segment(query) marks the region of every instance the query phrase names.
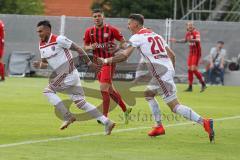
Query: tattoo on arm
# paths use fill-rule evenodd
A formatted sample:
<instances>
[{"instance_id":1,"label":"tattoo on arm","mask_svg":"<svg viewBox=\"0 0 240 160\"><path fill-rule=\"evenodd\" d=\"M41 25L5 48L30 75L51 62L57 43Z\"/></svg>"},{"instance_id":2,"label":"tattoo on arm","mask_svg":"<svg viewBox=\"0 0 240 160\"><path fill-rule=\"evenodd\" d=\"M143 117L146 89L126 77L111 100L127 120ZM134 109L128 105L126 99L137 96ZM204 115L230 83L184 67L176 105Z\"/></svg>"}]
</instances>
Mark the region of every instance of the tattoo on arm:
<instances>
[{"instance_id":1,"label":"tattoo on arm","mask_svg":"<svg viewBox=\"0 0 240 160\"><path fill-rule=\"evenodd\" d=\"M110 57L110 61L109 59L110 63L115 63L122 62L126 60L127 60L127 58L131 55L135 48L131 46L129 46L126 50L120 51L120 53L115 56L111 58Z\"/></svg>"},{"instance_id":2,"label":"tattoo on arm","mask_svg":"<svg viewBox=\"0 0 240 160\"><path fill-rule=\"evenodd\" d=\"M83 61L88 64L90 61L91 63L91 61L84 49L83 49L74 43L73 42L70 48L70 50L75 51L79 53L80 57L82 57Z\"/></svg>"},{"instance_id":3,"label":"tattoo on arm","mask_svg":"<svg viewBox=\"0 0 240 160\"><path fill-rule=\"evenodd\" d=\"M121 40L123 41L120 41L119 48L124 49L128 48L127 47L127 42L125 40Z\"/></svg>"},{"instance_id":4,"label":"tattoo on arm","mask_svg":"<svg viewBox=\"0 0 240 160\"><path fill-rule=\"evenodd\" d=\"M93 50L93 48L91 44L89 45L84 45L83 49L87 52Z\"/></svg>"}]
</instances>

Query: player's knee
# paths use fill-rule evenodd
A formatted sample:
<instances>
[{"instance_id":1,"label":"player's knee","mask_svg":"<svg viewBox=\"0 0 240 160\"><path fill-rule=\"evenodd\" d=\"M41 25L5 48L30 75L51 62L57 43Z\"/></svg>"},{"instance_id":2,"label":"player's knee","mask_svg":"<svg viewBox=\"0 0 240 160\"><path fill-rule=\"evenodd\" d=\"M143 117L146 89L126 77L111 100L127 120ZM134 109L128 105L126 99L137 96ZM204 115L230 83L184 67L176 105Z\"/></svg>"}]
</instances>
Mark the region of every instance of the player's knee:
<instances>
[{"instance_id":1,"label":"player's knee","mask_svg":"<svg viewBox=\"0 0 240 160\"><path fill-rule=\"evenodd\" d=\"M146 101L150 101L150 100L154 99L155 95L155 93L154 92L147 90L149 91L145 91L144 93L145 99Z\"/></svg>"},{"instance_id":2,"label":"player's knee","mask_svg":"<svg viewBox=\"0 0 240 160\"><path fill-rule=\"evenodd\" d=\"M76 95L75 94L71 94L70 96L69 94L70 99L75 102L76 101L80 100L85 99L85 96L80 94Z\"/></svg>"},{"instance_id":3,"label":"player's knee","mask_svg":"<svg viewBox=\"0 0 240 160\"><path fill-rule=\"evenodd\" d=\"M167 103L167 104L173 113L176 113L176 106L178 106L180 104L176 98L168 102Z\"/></svg>"},{"instance_id":4,"label":"player's knee","mask_svg":"<svg viewBox=\"0 0 240 160\"><path fill-rule=\"evenodd\" d=\"M86 103L85 99L83 98L81 99L79 99L74 101L75 105L79 108L82 108Z\"/></svg>"},{"instance_id":5,"label":"player's knee","mask_svg":"<svg viewBox=\"0 0 240 160\"><path fill-rule=\"evenodd\" d=\"M63 101L57 96L55 92L50 89L46 88L45 90L44 88L43 95L46 96L50 104L55 105L59 104L59 103Z\"/></svg>"},{"instance_id":6,"label":"player's knee","mask_svg":"<svg viewBox=\"0 0 240 160\"><path fill-rule=\"evenodd\" d=\"M43 95L47 97L51 96L50 95L50 94L54 94L56 93L52 90L48 88L45 88L43 91Z\"/></svg>"}]
</instances>

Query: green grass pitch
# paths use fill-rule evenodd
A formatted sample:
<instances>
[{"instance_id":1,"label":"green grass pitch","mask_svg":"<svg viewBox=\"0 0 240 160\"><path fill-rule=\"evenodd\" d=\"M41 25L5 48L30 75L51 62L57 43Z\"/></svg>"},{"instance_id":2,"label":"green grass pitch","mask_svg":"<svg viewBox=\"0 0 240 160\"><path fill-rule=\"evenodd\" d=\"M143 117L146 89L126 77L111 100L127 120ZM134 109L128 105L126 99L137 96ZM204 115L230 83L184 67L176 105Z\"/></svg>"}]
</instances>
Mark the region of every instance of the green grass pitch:
<instances>
[{"instance_id":1,"label":"green grass pitch","mask_svg":"<svg viewBox=\"0 0 240 160\"><path fill-rule=\"evenodd\" d=\"M121 110L117 106L110 114L110 118L118 123L111 136L103 136L103 126L97 124L95 120L76 122L64 131L58 130L61 122L56 116L54 112L54 108L48 103L46 98L42 95L42 91L49 81L44 78L9 78L4 82L0 84L0 160L87 160L122 160L126 159L131 160L160 160L158 159L169 160L177 159L184 160L189 159L200 160L204 159L211 160L240 160L240 87L216 86L209 86L204 93L199 93L200 87L195 84L193 93L187 93L182 91L188 86L184 85L177 85L178 91L178 96L181 102L189 106L205 117L211 117L215 119L215 128L216 136L215 144L210 144L207 135L201 126L196 124L191 124L183 118L174 116L159 97L157 99L164 114L163 121L166 131L166 135L154 138L147 137L147 133L155 123L152 121L149 108L143 97L139 96L129 95L133 92L140 94L144 86L131 88L132 92L126 91L128 86L129 82L115 82L123 97L129 104L136 100L136 104L133 107L132 116L128 125L123 124ZM101 99L88 96L88 89L85 89L87 100L96 105L101 104ZM98 83L82 81L82 86L98 90ZM72 112L77 113L82 112L72 106L71 107ZM64 99L68 98L65 94L61 96ZM96 91L95 94L99 97L100 93Z\"/></svg>"}]
</instances>

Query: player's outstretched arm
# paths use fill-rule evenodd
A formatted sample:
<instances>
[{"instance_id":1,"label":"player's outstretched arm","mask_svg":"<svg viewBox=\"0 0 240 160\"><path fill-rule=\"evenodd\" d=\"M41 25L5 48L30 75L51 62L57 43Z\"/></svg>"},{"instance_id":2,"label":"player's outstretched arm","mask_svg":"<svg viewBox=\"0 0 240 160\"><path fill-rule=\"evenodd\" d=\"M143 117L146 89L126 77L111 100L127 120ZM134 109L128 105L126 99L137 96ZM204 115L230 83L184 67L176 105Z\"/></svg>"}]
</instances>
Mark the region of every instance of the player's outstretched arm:
<instances>
[{"instance_id":1,"label":"player's outstretched arm","mask_svg":"<svg viewBox=\"0 0 240 160\"><path fill-rule=\"evenodd\" d=\"M186 43L188 41L185 39L181 39L177 40L176 38L172 38L171 37L170 42L177 43Z\"/></svg>"},{"instance_id":2,"label":"player's outstretched arm","mask_svg":"<svg viewBox=\"0 0 240 160\"><path fill-rule=\"evenodd\" d=\"M95 42L94 44L86 45L84 43L84 45L83 49L87 52L94 50L95 50L97 44Z\"/></svg>"},{"instance_id":3,"label":"player's outstretched arm","mask_svg":"<svg viewBox=\"0 0 240 160\"><path fill-rule=\"evenodd\" d=\"M92 62L85 51L85 50L80 47L74 43L73 42L70 48L70 50L75 51L79 53L80 57L82 57L84 62L91 68L97 71L97 73L100 69L100 66L98 66L94 63L92 63Z\"/></svg>"},{"instance_id":4,"label":"player's outstretched arm","mask_svg":"<svg viewBox=\"0 0 240 160\"><path fill-rule=\"evenodd\" d=\"M85 51L86 50L84 50L80 47L74 43L73 42L70 48L70 50L75 51L79 53L80 57L82 57L84 62L89 65L90 64L92 63L90 59Z\"/></svg>"},{"instance_id":5,"label":"player's outstretched arm","mask_svg":"<svg viewBox=\"0 0 240 160\"><path fill-rule=\"evenodd\" d=\"M106 64L117 63L122 62L128 59L129 56L131 55L135 48L133 46L129 46L127 49L119 51L120 53L117 54L113 57L108 58L104 59L102 58L98 58L98 63L101 64Z\"/></svg>"}]
</instances>

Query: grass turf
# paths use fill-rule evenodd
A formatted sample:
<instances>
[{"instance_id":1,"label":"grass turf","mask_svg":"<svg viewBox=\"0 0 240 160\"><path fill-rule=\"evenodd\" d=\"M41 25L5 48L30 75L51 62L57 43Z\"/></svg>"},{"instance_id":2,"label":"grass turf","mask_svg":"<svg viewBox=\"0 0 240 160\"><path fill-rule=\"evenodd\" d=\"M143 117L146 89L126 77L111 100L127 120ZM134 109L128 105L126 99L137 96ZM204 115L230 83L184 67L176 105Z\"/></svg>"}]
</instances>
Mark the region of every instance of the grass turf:
<instances>
[{"instance_id":1,"label":"grass turf","mask_svg":"<svg viewBox=\"0 0 240 160\"><path fill-rule=\"evenodd\" d=\"M76 122L63 132L58 129L61 122L56 116L53 108L42 94L42 90L47 84L47 79L43 78L8 78L4 83L0 83L0 126L0 160L40 160L44 159L59 160L70 160L75 159L92 160L99 160L148 159L154 160L157 159L196 159L222 160L227 159L232 160L240 158L239 148L240 150L240 118L219 121L215 121L216 143L210 144L206 134L201 126L190 124L175 126L175 124L180 124L188 122L184 118L174 116L160 98L157 99L161 107L161 111L164 113L163 122L166 127L166 135L155 138L148 138L147 133L154 123L151 117L149 108L142 95L143 86L131 88L131 92L128 90L129 82L115 82L125 101L129 104L134 105L129 125L122 124L122 112L118 106L110 113L110 118L117 122L116 131L121 131L112 134L111 136L104 136L99 132L103 132L103 126L97 124L95 120ZM194 92L190 93L182 92L187 85L177 85L178 89L178 96L181 102L189 106L203 116L218 119L226 117L240 116L240 87L216 86L209 86L205 93L199 93L200 87L194 85ZM95 96L88 96L91 89L98 89L98 83L82 81L88 101L96 105L101 104L100 93L95 90ZM47 140L51 138L58 138L75 136L80 134L80 137L62 140L27 144L22 144L7 147L6 144L10 144L29 141L35 142L38 140ZM76 113L82 112L71 106L71 110ZM61 95L62 99L67 99L67 95Z\"/></svg>"}]
</instances>

